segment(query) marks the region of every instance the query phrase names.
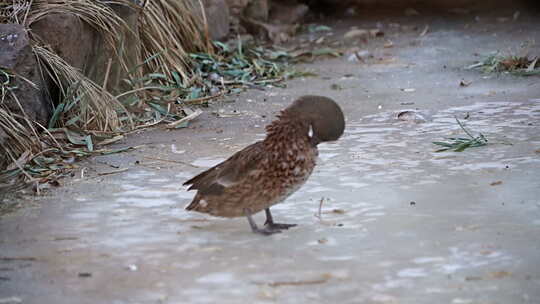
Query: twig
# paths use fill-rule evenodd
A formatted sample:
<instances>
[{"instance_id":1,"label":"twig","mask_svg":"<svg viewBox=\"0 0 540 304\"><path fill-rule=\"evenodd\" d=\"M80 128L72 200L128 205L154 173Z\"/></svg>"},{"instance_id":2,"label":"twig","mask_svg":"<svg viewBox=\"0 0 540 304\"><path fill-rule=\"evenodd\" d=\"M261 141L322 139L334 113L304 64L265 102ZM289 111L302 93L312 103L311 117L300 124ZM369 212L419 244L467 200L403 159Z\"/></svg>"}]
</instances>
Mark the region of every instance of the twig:
<instances>
[{"instance_id":1,"label":"twig","mask_svg":"<svg viewBox=\"0 0 540 304\"><path fill-rule=\"evenodd\" d=\"M189 104L194 104L199 103L216 98L223 96L226 93L223 91L215 95L198 98L187 100L180 100L184 103Z\"/></svg>"},{"instance_id":2,"label":"twig","mask_svg":"<svg viewBox=\"0 0 540 304\"><path fill-rule=\"evenodd\" d=\"M37 259L38 258L32 257L0 257L0 261L36 261Z\"/></svg>"},{"instance_id":3,"label":"twig","mask_svg":"<svg viewBox=\"0 0 540 304\"><path fill-rule=\"evenodd\" d=\"M200 167L186 162L173 160L164 159L151 157L146 156L143 158L149 159L156 160L164 162L176 163L193 167L194 168L200 168Z\"/></svg>"},{"instance_id":4,"label":"twig","mask_svg":"<svg viewBox=\"0 0 540 304\"><path fill-rule=\"evenodd\" d=\"M467 130L465 128L458 118L457 117L456 115L455 118L457 122L461 128L471 139L476 140L476 138Z\"/></svg>"},{"instance_id":5,"label":"twig","mask_svg":"<svg viewBox=\"0 0 540 304\"><path fill-rule=\"evenodd\" d=\"M422 32L421 32L419 36L422 37L426 35L429 29L429 25L426 25Z\"/></svg>"},{"instance_id":6,"label":"twig","mask_svg":"<svg viewBox=\"0 0 540 304\"><path fill-rule=\"evenodd\" d=\"M324 201L324 197L323 196L320 200L319 208L318 209L318 213L314 216L317 217L321 222L322 220L322 206Z\"/></svg>"},{"instance_id":7,"label":"twig","mask_svg":"<svg viewBox=\"0 0 540 304\"><path fill-rule=\"evenodd\" d=\"M107 172L98 173L98 176L101 176L114 174L121 173L129 170L129 168L121 168L123 169L115 170Z\"/></svg>"},{"instance_id":8,"label":"twig","mask_svg":"<svg viewBox=\"0 0 540 304\"><path fill-rule=\"evenodd\" d=\"M318 279L309 280L293 281L280 281L267 283L261 282L257 282L254 284L261 285L267 285L271 287L290 286L291 286L313 285L326 283L331 278L328 276L323 276L322 278Z\"/></svg>"},{"instance_id":9,"label":"twig","mask_svg":"<svg viewBox=\"0 0 540 304\"><path fill-rule=\"evenodd\" d=\"M204 112L198 108L196 111L179 120L176 121L168 124L166 127L166 128L171 129L175 128L179 125L185 122L188 122L194 119Z\"/></svg>"}]
</instances>

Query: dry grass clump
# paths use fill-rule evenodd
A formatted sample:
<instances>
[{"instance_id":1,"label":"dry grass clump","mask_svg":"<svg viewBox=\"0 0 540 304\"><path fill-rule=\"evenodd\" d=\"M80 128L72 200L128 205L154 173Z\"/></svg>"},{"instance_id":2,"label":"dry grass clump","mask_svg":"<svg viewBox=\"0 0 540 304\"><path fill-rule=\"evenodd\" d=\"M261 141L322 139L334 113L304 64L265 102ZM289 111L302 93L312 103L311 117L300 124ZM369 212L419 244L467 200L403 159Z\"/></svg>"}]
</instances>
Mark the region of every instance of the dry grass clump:
<instances>
[{"instance_id":1,"label":"dry grass clump","mask_svg":"<svg viewBox=\"0 0 540 304\"><path fill-rule=\"evenodd\" d=\"M142 48L142 57L146 58L144 67L144 74L153 73L162 73L169 79L173 79L173 72L177 72L181 77L182 85L186 86L190 85L191 74L190 70L191 62L189 54L194 52L213 53L213 48L209 40L208 33L204 33L201 29L204 22L195 12L194 1L183 1L153 0L145 3L139 22L140 36Z\"/></svg>"},{"instance_id":2,"label":"dry grass clump","mask_svg":"<svg viewBox=\"0 0 540 304\"><path fill-rule=\"evenodd\" d=\"M40 38L30 32L32 47L38 61L43 77L51 79L59 89L62 98L55 106L53 115L47 126L42 126L26 117L23 110L15 114L7 108L7 99L12 104L18 104L17 87L13 84L14 76L9 71L1 70L0 115L0 192L38 181L45 182L63 175L77 157L95 154L113 153L123 151L102 149L100 143L111 142L122 136L117 133L130 130L147 120L133 119L148 106L138 93L147 90L144 86L134 87L133 91L122 93L122 97L136 94L137 104L122 104L120 96L114 96L105 89L108 79L106 74L103 86L94 82L53 52ZM189 52L208 51L206 38L201 31L201 19L193 11L192 2L187 0L171 1L147 1L144 7L137 7L128 0L111 0L105 1L83 0L16 0L0 3L0 22L22 24L29 28L36 22L52 14L67 14L76 16L96 30L116 57L116 61L131 78L158 70L169 76L174 71L181 75L184 82L189 83ZM142 55L141 64L135 71L130 72L123 55L129 50L122 49L126 33L137 35L111 7L111 5L123 5L140 10L140 31ZM138 85L142 83L132 81Z\"/></svg>"}]
</instances>

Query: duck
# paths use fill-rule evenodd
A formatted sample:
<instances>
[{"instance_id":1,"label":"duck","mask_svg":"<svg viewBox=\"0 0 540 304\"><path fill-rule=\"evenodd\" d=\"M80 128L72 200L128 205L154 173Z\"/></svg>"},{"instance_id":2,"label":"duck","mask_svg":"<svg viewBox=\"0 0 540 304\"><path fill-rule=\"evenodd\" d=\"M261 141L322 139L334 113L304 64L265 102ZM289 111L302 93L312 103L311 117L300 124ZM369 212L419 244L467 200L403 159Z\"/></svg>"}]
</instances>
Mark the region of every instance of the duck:
<instances>
[{"instance_id":1,"label":"duck","mask_svg":"<svg viewBox=\"0 0 540 304\"><path fill-rule=\"evenodd\" d=\"M276 119L266 127L266 137L262 140L254 143L237 152L224 161L186 181L183 185L189 186L188 191L197 190L193 199L185 209L214 216L227 218L246 217L253 233L264 235L271 235L298 225L274 222L270 207L284 201L307 181L315 168L318 155L318 144L338 140L344 132L345 122L343 111L335 101L325 96L307 95L298 98L278 114ZM266 220L263 226L259 228L252 215L265 210Z\"/></svg>"}]
</instances>

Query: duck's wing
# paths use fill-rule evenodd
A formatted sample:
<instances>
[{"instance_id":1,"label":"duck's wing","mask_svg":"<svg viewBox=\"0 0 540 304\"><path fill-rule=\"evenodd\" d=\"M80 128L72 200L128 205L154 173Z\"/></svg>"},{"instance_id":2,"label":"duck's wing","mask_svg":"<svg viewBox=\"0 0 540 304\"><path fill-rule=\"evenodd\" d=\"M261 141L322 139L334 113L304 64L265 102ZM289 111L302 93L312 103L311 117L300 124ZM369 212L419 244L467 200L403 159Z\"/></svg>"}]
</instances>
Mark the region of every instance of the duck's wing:
<instances>
[{"instance_id":1,"label":"duck's wing","mask_svg":"<svg viewBox=\"0 0 540 304\"><path fill-rule=\"evenodd\" d=\"M205 171L185 182L183 185L192 185L187 189L190 190L196 189L202 194L211 194L218 195L222 193L225 188L236 184L243 181L251 173L256 170L256 166L264 157L262 140L251 145L236 153L226 160L219 164Z\"/></svg>"}]
</instances>

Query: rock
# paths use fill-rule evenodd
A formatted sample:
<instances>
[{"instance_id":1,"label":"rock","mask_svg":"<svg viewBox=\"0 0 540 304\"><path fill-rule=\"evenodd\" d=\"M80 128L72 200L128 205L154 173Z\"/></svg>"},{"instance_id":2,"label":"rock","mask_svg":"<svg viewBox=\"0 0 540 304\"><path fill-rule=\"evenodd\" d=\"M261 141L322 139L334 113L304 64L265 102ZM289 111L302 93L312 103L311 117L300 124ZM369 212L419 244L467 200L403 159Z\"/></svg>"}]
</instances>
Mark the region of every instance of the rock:
<instances>
[{"instance_id":1,"label":"rock","mask_svg":"<svg viewBox=\"0 0 540 304\"><path fill-rule=\"evenodd\" d=\"M268 0L252 0L247 6L244 11L244 15L245 17L265 22L268 21L269 13L269 9Z\"/></svg>"},{"instance_id":2,"label":"rock","mask_svg":"<svg viewBox=\"0 0 540 304\"><path fill-rule=\"evenodd\" d=\"M122 45L117 46L121 53L122 59L126 66L122 66L117 57L115 52L102 36L98 34L94 42L91 55L86 60L84 73L92 80L102 86L107 70L109 60L111 60L111 68L106 86L106 89L114 95L133 89L122 80L128 78L128 71L132 70L140 64L140 38L138 34L139 16L140 10L125 5L117 4L108 4L113 10L125 23L128 27L122 27L117 29L121 37L117 37ZM72 43L70 40L65 43Z\"/></svg>"},{"instance_id":3,"label":"rock","mask_svg":"<svg viewBox=\"0 0 540 304\"><path fill-rule=\"evenodd\" d=\"M308 6L304 4L291 4L284 2L272 2L269 21L276 24L294 24L300 22L305 17L309 10Z\"/></svg>"},{"instance_id":4,"label":"rock","mask_svg":"<svg viewBox=\"0 0 540 304\"><path fill-rule=\"evenodd\" d=\"M208 24L209 28L210 35L213 40L224 40L228 36L230 29L230 13L228 3L224 0L204 0L203 3L205 7L205 11Z\"/></svg>"},{"instance_id":5,"label":"rock","mask_svg":"<svg viewBox=\"0 0 540 304\"><path fill-rule=\"evenodd\" d=\"M95 43L96 35L95 31L86 23L81 20L75 15L69 14L52 13L45 16L31 25L32 35L45 43L53 51L62 58L69 64L74 67L83 70L87 61L90 56Z\"/></svg>"},{"instance_id":6,"label":"rock","mask_svg":"<svg viewBox=\"0 0 540 304\"><path fill-rule=\"evenodd\" d=\"M241 21L242 26L246 29L248 33L252 34L264 40L269 40L276 44L287 42L294 33L296 32L298 25L284 24L271 24L257 21L253 19L247 18L242 18Z\"/></svg>"},{"instance_id":7,"label":"rock","mask_svg":"<svg viewBox=\"0 0 540 304\"><path fill-rule=\"evenodd\" d=\"M4 101L4 105L12 112L21 114L25 113L29 120L34 121L46 126L52 111L51 103L41 88L44 87L36 59L32 51L27 31L21 24L0 24L0 68L7 71L8 73L17 75L21 77L10 77L10 87L14 87L13 92L17 97L18 101L10 98ZM27 80L33 83L35 85L30 84Z\"/></svg>"},{"instance_id":8,"label":"rock","mask_svg":"<svg viewBox=\"0 0 540 304\"><path fill-rule=\"evenodd\" d=\"M124 27L116 29L122 37L117 37L124 45L117 48L124 50L121 54L127 69L119 62L118 57L110 45L105 41L104 37L100 35L88 24L84 22L76 15L65 13L52 13L31 24L32 35L45 43L59 56L72 66L80 70L85 76L102 86L104 81L110 59L111 63L106 89L114 93L119 93L129 89L122 80L128 77L126 70L130 70L139 64L140 53L138 53L140 41L138 35L138 10L124 5L116 5L110 4L111 9L128 25L129 30Z\"/></svg>"},{"instance_id":9,"label":"rock","mask_svg":"<svg viewBox=\"0 0 540 304\"><path fill-rule=\"evenodd\" d=\"M235 32L241 32L240 23L240 18L242 17L244 9L245 9L249 2L249 0L226 0L227 5L229 9L230 19L229 18L230 25L230 29Z\"/></svg>"}]
</instances>

